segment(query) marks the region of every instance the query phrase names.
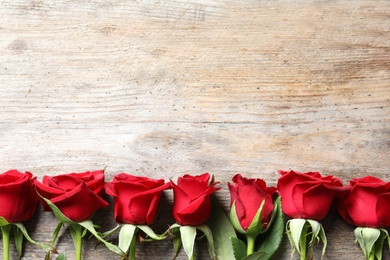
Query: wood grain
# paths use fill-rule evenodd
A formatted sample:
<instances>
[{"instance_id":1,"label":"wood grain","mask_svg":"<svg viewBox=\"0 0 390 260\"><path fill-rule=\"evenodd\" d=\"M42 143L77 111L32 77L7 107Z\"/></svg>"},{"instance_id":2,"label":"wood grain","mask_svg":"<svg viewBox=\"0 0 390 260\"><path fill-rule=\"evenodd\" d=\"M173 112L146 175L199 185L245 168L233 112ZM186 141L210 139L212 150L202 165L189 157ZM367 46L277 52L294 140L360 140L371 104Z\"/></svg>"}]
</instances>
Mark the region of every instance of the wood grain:
<instances>
[{"instance_id":1,"label":"wood grain","mask_svg":"<svg viewBox=\"0 0 390 260\"><path fill-rule=\"evenodd\" d=\"M0 11L0 171L16 168L33 172L38 177L107 167L107 181L117 173L125 172L167 179L175 179L185 173L211 172L222 185L218 197L227 210L229 196L226 184L236 172L240 172L248 177L264 178L271 186L277 184L277 169L314 170L338 176L347 184L350 178L374 175L389 181L390 163L390 5L390 1L232 1L206 0L194 1L174 0L102 1L2 0ZM324 223L328 234L329 246L325 259L363 259L358 247L353 240L352 227L345 224L333 210ZM33 237L39 240L48 240L56 225L55 218L49 213L39 210L27 225ZM138 259L171 259L173 253L171 240L163 243L143 244L138 247ZM93 240L87 240L84 252L85 259L112 259L116 257L101 245L96 246ZM167 192L156 228L161 228L173 221L170 215L171 194ZM100 212L94 219L106 230L115 226L111 207ZM72 259L73 243L65 230L57 247ZM24 259L42 259L44 254L34 246L26 245ZM290 259L289 243L285 241L276 259ZM208 259L204 244L198 248L197 259ZM178 259L186 259L182 253Z\"/></svg>"}]
</instances>

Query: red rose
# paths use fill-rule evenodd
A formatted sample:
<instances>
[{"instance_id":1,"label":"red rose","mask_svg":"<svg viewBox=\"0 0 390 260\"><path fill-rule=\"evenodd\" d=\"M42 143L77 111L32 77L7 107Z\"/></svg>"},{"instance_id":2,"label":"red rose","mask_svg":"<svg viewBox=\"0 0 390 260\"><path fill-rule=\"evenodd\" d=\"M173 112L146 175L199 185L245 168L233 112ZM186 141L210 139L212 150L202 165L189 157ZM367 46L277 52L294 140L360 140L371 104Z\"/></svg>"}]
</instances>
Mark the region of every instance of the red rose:
<instances>
[{"instance_id":1,"label":"red rose","mask_svg":"<svg viewBox=\"0 0 390 260\"><path fill-rule=\"evenodd\" d=\"M33 186L34 179L30 172L22 173L15 170L10 170L0 175L0 217L3 217L7 222L11 223L22 222L28 220L33 214L36 208L39 201L39 197L37 195Z\"/></svg>"},{"instance_id":2,"label":"red rose","mask_svg":"<svg viewBox=\"0 0 390 260\"><path fill-rule=\"evenodd\" d=\"M197 176L191 176L187 174L178 178L177 185L171 181L174 193L173 212L173 216L176 222L181 225L195 226L200 225L207 221L211 213L211 204L210 195L215 191L219 189L215 187L216 183L209 184L210 176L207 172Z\"/></svg>"},{"instance_id":3,"label":"red rose","mask_svg":"<svg viewBox=\"0 0 390 260\"><path fill-rule=\"evenodd\" d=\"M152 223L156 218L159 206L159 201L163 190L170 188L170 183L164 183L163 179L156 180L145 177L140 177L131 175L124 173L120 173L114 177L113 181L105 184L105 189L108 194L114 197L114 215L116 222L129 224L140 225L144 224L148 225Z\"/></svg>"},{"instance_id":4,"label":"red rose","mask_svg":"<svg viewBox=\"0 0 390 260\"><path fill-rule=\"evenodd\" d=\"M104 171L100 170L99 171L64 174L51 177L47 176L43 177L42 183L35 181L38 193L42 196L49 200L60 209L62 213L72 221L79 222L89 218L99 209L108 206L108 203L102 199L100 195L104 184ZM50 211L51 209L44 203L45 210Z\"/></svg>"},{"instance_id":5,"label":"red rose","mask_svg":"<svg viewBox=\"0 0 390 260\"><path fill-rule=\"evenodd\" d=\"M261 179L257 179L243 178L240 174L236 174L232 179L234 185L228 183L229 188L231 197L231 207L234 202L235 204L237 217L243 230L247 230L252 222L262 203L264 200L264 205L260 216L263 230L266 228L270 220L270 215L273 211L274 207L273 196L276 191L276 187L267 187L265 182Z\"/></svg>"},{"instance_id":6,"label":"red rose","mask_svg":"<svg viewBox=\"0 0 390 260\"><path fill-rule=\"evenodd\" d=\"M390 208L390 182L385 182L375 177L369 176L352 179L349 186L347 186L350 190L346 194L338 203L338 210L341 216L348 222L356 226L361 227L386 228L390 226L390 220L389 216Z\"/></svg>"},{"instance_id":7,"label":"red rose","mask_svg":"<svg viewBox=\"0 0 390 260\"><path fill-rule=\"evenodd\" d=\"M282 175L278 181L277 188L281 197L282 208L284 213L291 218L300 218L318 220L322 220L327 214L334 198L337 194L337 193L343 189L342 181L339 179L332 176L322 176L317 172L298 173L300 172L290 171L278 171Z\"/></svg>"}]
</instances>

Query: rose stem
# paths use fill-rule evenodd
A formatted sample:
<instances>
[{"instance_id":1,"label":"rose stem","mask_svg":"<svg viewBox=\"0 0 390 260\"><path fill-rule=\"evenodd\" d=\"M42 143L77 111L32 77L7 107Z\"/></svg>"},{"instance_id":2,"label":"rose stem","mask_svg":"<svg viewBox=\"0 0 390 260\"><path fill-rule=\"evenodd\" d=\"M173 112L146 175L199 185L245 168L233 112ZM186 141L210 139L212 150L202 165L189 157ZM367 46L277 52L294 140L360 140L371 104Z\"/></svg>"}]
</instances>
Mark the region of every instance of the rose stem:
<instances>
[{"instance_id":1,"label":"rose stem","mask_svg":"<svg viewBox=\"0 0 390 260\"><path fill-rule=\"evenodd\" d=\"M300 260L304 260L306 259L307 249L307 228L303 230L300 238L300 248L301 252L300 256Z\"/></svg>"},{"instance_id":2,"label":"rose stem","mask_svg":"<svg viewBox=\"0 0 390 260\"><path fill-rule=\"evenodd\" d=\"M132 260L135 260L136 254L135 255L136 241L136 234L134 234L131 241L130 248L130 258L128 259Z\"/></svg>"},{"instance_id":3,"label":"rose stem","mask_svg":"<svg viewBox=\"0 0 390 260\"><path fill-rule=\"evenodd\" d=\"M82 252L82 228L78 225L74 227L75 237L76 254L76 258L77 260L81 260Z\"/></svg>"},{"instance_id":4,"label":"rose stem","mask_svg":"<svg viewBox=\"0 0 390 260\"><path fill-rule=\"evenodd\" d=\"M247 256L253 254L255 245L256 237L251 236L247 236Z\"/></svg>"},{"instance_id":5,"label":"rose stem","mask_svg":"<svg viewBox=\"0 0 390 260\"><path fill-rule=\"evenodd\" d=\"M6 226L2 226L1 228L3 240L3 259L5 260L9 260L9 249L10 233L12 226L13 225L4 225Z\"/></svg>"}]
</instances>

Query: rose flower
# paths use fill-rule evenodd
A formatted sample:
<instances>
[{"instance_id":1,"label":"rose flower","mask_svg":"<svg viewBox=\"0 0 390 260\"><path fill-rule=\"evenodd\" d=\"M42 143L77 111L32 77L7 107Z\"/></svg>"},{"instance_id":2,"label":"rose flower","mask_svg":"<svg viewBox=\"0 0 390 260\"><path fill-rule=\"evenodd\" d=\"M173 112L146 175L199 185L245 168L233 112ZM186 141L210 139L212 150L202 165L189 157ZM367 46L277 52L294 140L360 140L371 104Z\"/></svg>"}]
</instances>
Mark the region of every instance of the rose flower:
<instances>
[{"instance_id":1,"label":"rose flower","mask_svg":"<svg viewBox=\"0 0 390 260\"><path fill-rule=\"evenodd\" d=\"M311 172L303 173L292 171L278 171L282 175L278 181L277 188L281 197L282 208L284 213L291 218L296 218L311 219L320 221L326 216L335 197L343 188L342 181L339 179L332 176L322 176L317 172Z\"/></svg>"},{"instance_id":2,"label":"rose flower","mask_svg":"<svg viewBox=\"0 0 390 260\"><path fill-rule=\"evenodd\" d=\"M195 226L200 225L206 222L210 216L211 212L211 204L210 195L219 188L215 187L216 183L209 184L210 176L207 172L201 175L193 176L187 174L178 178L177 184L171 181L174 194L173 211L173 216L176 222L181 225Z\"/></svg>"},{"instance_id":3,"label":"rose flower","mask_svg":"<svg viewBox=\"0 0 390 260\"><path fill-rule=\"evenodd\" d=\"M4 173L0 174L0 217L2 217L9 223L23 222L29 219L33 214L39 202L39 198L34 189L33 184L35 177L29 172L22 173L16 170L11 170Z\"/></svg>"},{"instance_id":4,"label":"rose flower","mask_svg":"<svg viewBox=\"0 0 390 260\"><path fill-rule=\"evenodd\" d=\"M164 179L158 179L158 180L145 177L134 176L126 173L117 174L112 181L105 184L106 193L114 197L114 217L116 222L137 225L150 224L155 220L158 211L160 198L163 190L170 188L171 184L169 183L164 183Z\"/></svg>"},{"instance_id":5,"label":"rose flower","mask_svg":"<svg viewBox=\"0 0 390 260\"><path fill-rule=\"evenodd\" d=\"M36 188L38 193L45 198L50 200L66 217L75 222L80 222L89 218L99 209L108 206L108 203L102 199L100 195L102 191L104 183L104 171L102 170L89 172L64 174L51 177L49 176L44 176L42 182L35 181ZM46 211L51 211L50 207L43 201L42 202Z\"/></svg>"}]
</instances>

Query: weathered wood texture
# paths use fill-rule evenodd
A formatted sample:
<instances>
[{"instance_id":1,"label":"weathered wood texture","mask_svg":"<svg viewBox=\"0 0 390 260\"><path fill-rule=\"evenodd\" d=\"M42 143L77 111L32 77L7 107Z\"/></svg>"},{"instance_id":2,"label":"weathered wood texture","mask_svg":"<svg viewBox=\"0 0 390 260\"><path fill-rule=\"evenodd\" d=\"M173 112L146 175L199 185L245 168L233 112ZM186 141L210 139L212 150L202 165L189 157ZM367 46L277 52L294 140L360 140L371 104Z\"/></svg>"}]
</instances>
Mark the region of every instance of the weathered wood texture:
<instances>
[{"instance_id":1,"label":"weathered wood texture","mask_svg":"<svg viewBox=\"0 0 390 260\"><path fill-rule=\"evenodd\" d=\"M264 178L269 184L277 184L277 169L314 170L338 176L347 184L350 178L374 175L390 182L390 1L235 1L207 0L195 1L174 0L106 1L2 0L0 10L0 168L2 172L14 168L31 171L38 176L107 168L107 180L117 173L125 172L173 180L186 173L211 172L221 184L219 199L227 209L229 196L226 184L236 172L241 172L244 176ZM354 244L353 227L345 224L334 210L324 222L330 244L325 259L363 259L358 246ZM56 225L55 217L40 209L27 224L32 236L38 241L48 241ZM173 252L171 241L138 245L138 259L171 259ZM84 241L84 259L114 259L115 255L93 241ZM162 230L173 221L170 213L171 193L167 192L155 229ZM111 207L97 213L95 220L105 230L114 227ZM58 242L58 251L65 251L73 259L73 244L67 231ZM42 259L44 254L40 249L27 244L24 259ZM290 259L290 248L286 239L276 259ZM205 244L198 246L197 259L208 259ZM178 259L186 259L182 252Z\"/></svg>"}]
</instances>

